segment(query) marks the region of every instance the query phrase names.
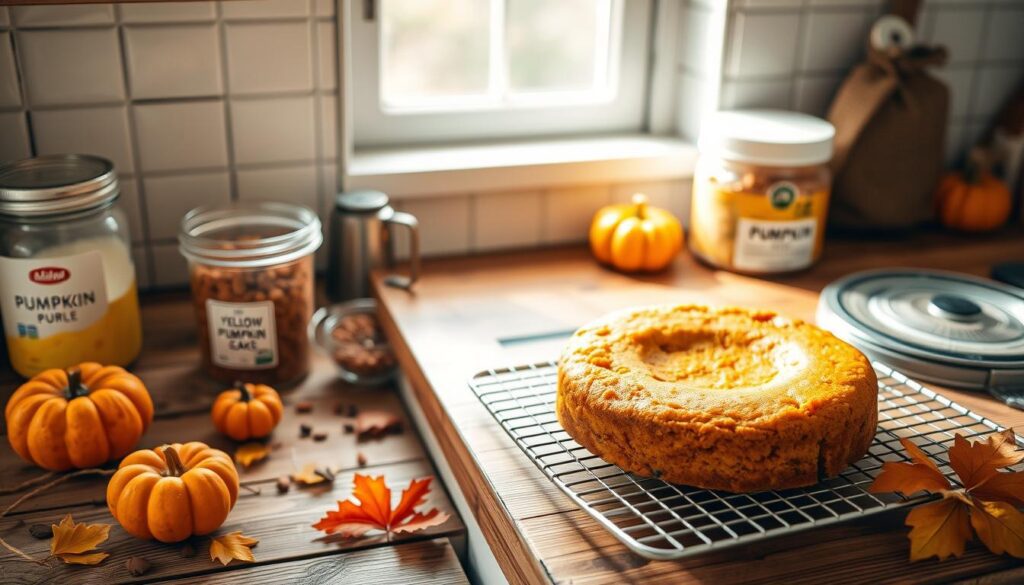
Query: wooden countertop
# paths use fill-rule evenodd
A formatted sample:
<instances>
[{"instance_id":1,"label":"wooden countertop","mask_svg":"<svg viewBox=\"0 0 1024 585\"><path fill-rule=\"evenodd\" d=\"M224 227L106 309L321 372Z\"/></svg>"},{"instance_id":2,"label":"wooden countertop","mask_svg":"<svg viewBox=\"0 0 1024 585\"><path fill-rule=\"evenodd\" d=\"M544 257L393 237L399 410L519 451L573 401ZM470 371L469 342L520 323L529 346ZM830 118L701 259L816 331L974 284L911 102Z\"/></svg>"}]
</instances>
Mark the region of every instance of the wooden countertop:
<instances>
[{"instance_id":1,"label":"wooden countertop","mask_svg":"<svg viewBox=\"0 0 1024 585\"><path fill-rule=\"evenodd\" d=\"M261 541L254 549L256 563L233 562L226 567L210 561L207 537L194 537L195 555L186 559L179 554L181 545L138 540L125 533L111 516L105 502L106 477L77 478L29 500L0 521L0 537L38 559L47 556L49 540L32 539L26 527L36 523L50 525L70 513L77 522L113 524L109 539L98 547L112 555L96 567L69 566L53 559L45 566L31 564L0 548L0 583L110 583L164 581L175 583L374 583L467 583L451 543L463 543L464 528L437 477L426 504L453 514L445 524L416 533L387 537L376 531L356 540L327 537L310 526L351 494L353 474L385 475L395 496L414 478L437 475L394 389L359 389L341 382L333 361L315 352L310 375L296 387L281 391L286 411L271 440L277 444L266 461L238 470L243 488L234 509L216 535L238 530ZM156 418L140 441L139 448L196 439L233 454L236 444L215 432L208 409L221 386L208 380L199 369L199 353L192 305L186 292L142 296L144 350L132 369L147 385L155 403ZM403 416L405 433L360 443L342 427L353 421L334 412L337 404L354 405L361 411L382 410ZM276 478L298 471L308 462L338 470L334 483L301 488L294 485L285 495L276 492ZM43 470L24 464L3 437L0 442L0 487L6 488L43 474ZM20 380L6 364L0 368L0 398L5 402ZM142 577L131 577L124 564L133 556L145 557L153 567ZM322 441L299 437L299 425L305 423L328 436ZM8 507L22 492L0 494L0 509ZM301 401L312 402L312 413L298 413L294 405ZM356 461L360 451L368 459L365 468Z\"/></svg>"},{"instance_id":2,"label":"wooden countertop","mask_svg":"<svg viewBox=\"0 0 1024 585\"><path fill-rule=\"evenodd\" d=\"M768 280L704 268L684 253L666 274L632 277L597 267L583 246L428 262L413 295L381 285L381 275L375 275L375 291L382 304L382 316L411 386L502 569L512 583L622 583L671 581L675 583L797 582L944 582L986 575L985 582L1020 582L1024 577L1019 561L990 553L975 542L959 560L910 562L902 516L815 529L796 537L729 552L729 557L700 557L683 562L649 561L630 552L558 490L511 441L469 389L466 381L482 370L556 359L563 341L558 335L612 309L649 303L686 302L759 306L813 321L819 290L835 278L861 269L897 266L938 268L985 276L994 262L1024 259L1024 232L1014 229L993 236L975 237L928 233L905 239L879 240L853 239L829 241L822 262L807 272ZM941 390L946 396L1006 426L1024 426L1024 415L980 393ZM499 343L512 338L536 342Z\"/></svg>"}]
</instances>

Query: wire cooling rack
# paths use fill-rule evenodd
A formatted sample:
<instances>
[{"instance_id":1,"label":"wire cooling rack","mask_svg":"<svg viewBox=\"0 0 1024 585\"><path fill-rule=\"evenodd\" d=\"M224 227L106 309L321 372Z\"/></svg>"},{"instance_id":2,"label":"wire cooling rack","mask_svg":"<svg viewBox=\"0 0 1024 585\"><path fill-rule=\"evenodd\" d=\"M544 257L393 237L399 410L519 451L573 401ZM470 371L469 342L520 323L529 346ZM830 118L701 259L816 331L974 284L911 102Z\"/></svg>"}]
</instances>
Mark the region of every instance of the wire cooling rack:
<instances>
[{"instance_id":1,"label":"wire cooling rack","mask_svg":"<svg viewBox=\"0 0 1024 585\"><path fill-rule=\"evenodd\" d=\"M678 559L797 531L848 520L926 501L936 496L925 494L908 498L893 494L871 494L867 490L885 461L906 461L899 439L906 436L928 453L954 485L960 485L945 456L956 432L973 439L1003 430L1000 426L939 395L882 364L874 363L879 385L879 423L875 439L866 456L838 475L809 488L736 494L678 485L629 473L600 459L574 441L561 427L554 413L557 373L555 362L484 371L473 377L469 384L482 402L529 459L566 494L633 551L650 559Z\"/></svg>"}]
</instances>

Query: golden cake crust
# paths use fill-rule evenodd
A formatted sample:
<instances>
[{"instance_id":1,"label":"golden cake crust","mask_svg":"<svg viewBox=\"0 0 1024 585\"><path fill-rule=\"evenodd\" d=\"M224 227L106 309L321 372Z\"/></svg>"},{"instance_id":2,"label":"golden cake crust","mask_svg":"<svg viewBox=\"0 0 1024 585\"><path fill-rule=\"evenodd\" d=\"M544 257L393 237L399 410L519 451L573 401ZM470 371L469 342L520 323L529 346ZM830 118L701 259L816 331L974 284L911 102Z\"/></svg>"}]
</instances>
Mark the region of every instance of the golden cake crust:
<instances>
[{"instance_id":1,"label":"golden cake crust","mask_svg":"<svg viewBox=\"0 0 1024 585\"><path fill-rule=\"evenodd\" d=\"M834 476L865 454L873 439L877 422L877 380L868 360L856 349L815 326L766 311L681 305L638 308L612 313L577 330L568 344L559 363L556 413L563 427L576 441L600 457L628 471L693 486L739 492L798 487L815 484L821 476Z\"/></svg>"}]
</instances>

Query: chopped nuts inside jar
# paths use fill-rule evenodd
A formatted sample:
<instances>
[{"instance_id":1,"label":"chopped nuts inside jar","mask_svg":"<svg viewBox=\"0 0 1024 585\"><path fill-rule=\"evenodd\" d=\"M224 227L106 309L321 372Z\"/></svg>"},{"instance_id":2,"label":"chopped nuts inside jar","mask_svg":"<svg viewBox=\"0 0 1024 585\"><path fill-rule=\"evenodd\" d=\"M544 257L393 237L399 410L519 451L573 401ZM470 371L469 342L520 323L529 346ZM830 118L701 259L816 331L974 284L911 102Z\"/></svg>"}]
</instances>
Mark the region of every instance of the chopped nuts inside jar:
<instances>
[{"instance_id":1,"label":"chopped nuts inside jar","mask_svg":"<svg viewBox=\"0 0 1024 585\"><path fill-rule=\"evenodd\" d=\"M189 260L191 285L204 364L211 377L226 383L242 378L259 383L288 384L305 376L309 369L309 341L306 329L313 312L314 294L313 253L323 240L319 221L313 211L297 206L272 203L259 203L195 209L184 217L180 237L182 254Z\"/></svg>"},{"instance_id":2,"label":"chopped nuts inside jar","mask_svg":"<svg viewBox=\"0 0 1024 585\"><path fill-rule=\"evenodd\" d=\"M217 268L195 265L191 277L194 305L199 323L206 326L207 332L199 336L205 362L212 377L228 382L242 375L245 379L266 383L280 383L300 378L308 370L309 347L305 328L313 311L313 269L311 256L284 265L260 270ZM249 367L226 356L231 352L245 352L247 348L256 353ZM233 305L256 304L264 310L262 315L239 317L246 308ZM276 347L276 352L261 345L261 341ZM222 347L217 350L212 347L214 343ZM268 327L270 317L274 324ZM218 360L218 350L223 353Z\"/></svg>"}]
</instances>

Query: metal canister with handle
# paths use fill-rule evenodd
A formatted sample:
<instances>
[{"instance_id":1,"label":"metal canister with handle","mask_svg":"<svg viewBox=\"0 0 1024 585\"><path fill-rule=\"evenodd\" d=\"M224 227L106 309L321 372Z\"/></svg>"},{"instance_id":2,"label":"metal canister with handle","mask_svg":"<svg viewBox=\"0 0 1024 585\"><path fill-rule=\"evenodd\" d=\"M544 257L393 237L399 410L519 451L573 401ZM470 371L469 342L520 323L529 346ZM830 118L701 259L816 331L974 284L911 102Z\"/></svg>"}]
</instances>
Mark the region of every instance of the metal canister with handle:
<instances>
[{"instance_id":1,"label":"metal canister with handle","mask_svg":"<svg viewBox=\"0 0 1024 585\"><path fill-rule=\"evenodd\" d=\"M411 214L395 211L390 205L388 196L383 192L372 190L356 190L339 194L335 200L330 232L329 269L327 281L327 290L331 300L338 301L370 297L370 272L377 268L393 266L395 257L395 229L401 227L409 230L409 276L393 274L386 277L385 284L410 291L420 272L419 235L417 219Z\"/></svg>"}]
</instances>

